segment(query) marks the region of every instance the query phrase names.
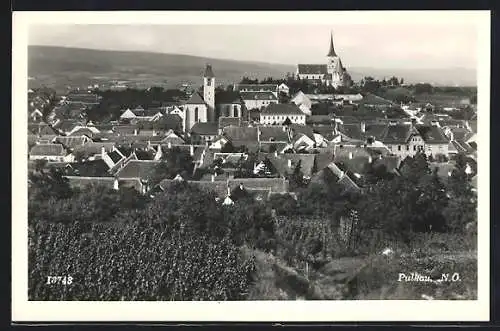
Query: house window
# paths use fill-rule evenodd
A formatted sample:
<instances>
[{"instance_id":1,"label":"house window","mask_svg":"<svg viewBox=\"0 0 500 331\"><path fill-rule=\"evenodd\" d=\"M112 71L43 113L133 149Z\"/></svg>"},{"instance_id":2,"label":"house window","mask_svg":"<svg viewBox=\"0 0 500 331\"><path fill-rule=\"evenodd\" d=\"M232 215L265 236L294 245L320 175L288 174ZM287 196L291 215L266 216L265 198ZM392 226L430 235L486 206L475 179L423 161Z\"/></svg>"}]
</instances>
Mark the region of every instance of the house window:
<instances>
[{"instance_id":1,"label":"house window","mask_svg":"<svg viewBox=\"0 0 500 331\"><path fill-rule=\"evenodd\" d=\"M416 151L417 150L417 146L415 144L413 147L413 151Z\"/></svg>"},{"instance_id":2,"label":"house window","mask_svg":"<svg viewBox=\"0 0 500 331\"><path fill-rule=\"evenodd\" d=\"M225 112L226 117L229 117L230 115L230 106L228 106L230 105L226 106L226 114Z\"/></svg>"},{"instance_id":3,"label":"house window","mask_svg":"<svg viewBox=\"0 0 500 331\"><path fill-rule=\"evenodd\" d=\"M198 107L196 107L194 111L194 118L195 122L198 122L199 120L199 114Z\"/></svg>"},{"instance_id":4,"label":"house window","mask_svg":"<svg viewBox=\"0 0 500 331\"><path fill-rule=\"evenodd\" d=\"M233 107L233 116L235 117L239 117L238 110L238 108L235 104Z\"/></svg>"},{"instance_id":5,"label":"house window","mask_svg":"<svg viewBox=\"0 0 500 331\"><path fill-rule=\"evenodd\" d=\"M398 151L401 151L401 147L402 146L398 145Z\"/></svg>"},{"instance_id":6,"label":"house window","mask_svg":"<svg viewBox=\"0 0 500 331\"><path fill-rule=\"evenodd\" d=\"M407 152L408 151L410 150L410 146L408 144L406 147Z\"/></svg>"}]
</instances>

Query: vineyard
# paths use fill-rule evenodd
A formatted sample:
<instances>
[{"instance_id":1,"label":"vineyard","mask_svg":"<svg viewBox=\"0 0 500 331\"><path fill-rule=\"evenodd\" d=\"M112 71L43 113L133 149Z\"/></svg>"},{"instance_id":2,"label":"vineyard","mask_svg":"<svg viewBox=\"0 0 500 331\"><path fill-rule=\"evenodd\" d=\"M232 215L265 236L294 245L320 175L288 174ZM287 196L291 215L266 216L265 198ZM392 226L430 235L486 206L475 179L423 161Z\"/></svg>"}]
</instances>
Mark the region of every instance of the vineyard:
<instances>
[{"instance_id":1,"label":"vineyard","mask_svg":"<svg viewBox=\"0 0 500 331\"><path fill-rule=\"evenodd\" d=\"M254 268L253 258L242 259L238 250L228 239L217 241L198 235L194 236L189 233L164 231L150 226L129 225L119 228L95 225L90 232L83 232L77 223L70 225L38 223L29 227L29 300L96 300L100 301L115 300L240 300L245 298ZM47 284L47 275L56 276L72 276L72 284Z\"/></svg>"}]
</instances>

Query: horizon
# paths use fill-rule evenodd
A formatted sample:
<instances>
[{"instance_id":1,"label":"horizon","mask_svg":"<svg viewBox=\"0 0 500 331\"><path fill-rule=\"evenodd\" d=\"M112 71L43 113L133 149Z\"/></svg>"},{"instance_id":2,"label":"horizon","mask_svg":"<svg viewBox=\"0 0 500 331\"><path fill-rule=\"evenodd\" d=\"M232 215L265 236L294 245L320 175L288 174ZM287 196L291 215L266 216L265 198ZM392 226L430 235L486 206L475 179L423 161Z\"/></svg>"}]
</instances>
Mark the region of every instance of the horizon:
<instances>
[{"instance_id":1,"label":"horizon","mask_svg":"<svg viewBox=\"0 0 500 331\"><path fill-rule=\"evenodd\" d=\"M325 63L332 30L335 49L347 68L403 69L407 70L430 69L462 69L477 70L477 28L468 22L443 25L438 23L430 24L425 23L419 24L398 25L396 30L392 24L368 24L318 25L135 25L112 24L108 25L98 24L30 25L28 46L49 46L107 51L141 52L180 55L226 60L288 65Z\"/></svg>"}]
</instances>

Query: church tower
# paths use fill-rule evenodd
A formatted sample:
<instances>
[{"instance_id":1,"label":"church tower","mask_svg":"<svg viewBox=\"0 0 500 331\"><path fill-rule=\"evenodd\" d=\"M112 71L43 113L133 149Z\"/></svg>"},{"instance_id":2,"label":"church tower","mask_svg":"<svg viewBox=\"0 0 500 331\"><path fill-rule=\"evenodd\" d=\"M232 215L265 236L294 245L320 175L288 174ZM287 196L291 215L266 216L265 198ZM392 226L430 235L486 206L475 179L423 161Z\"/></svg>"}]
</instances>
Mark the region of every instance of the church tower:
<instances>
[{"instance_id":1,"label":"church tower","mask_svg":"<svg viewBox=\"0 0 500 331\"><path fill-rule=\"evenodd\" d=\"M207 112L208 121L211 122L215 121L215 77L213 73L211 65L207 63L204 75L203 98L208 107Z\"/></svg>"},{"instance_id":2,"label":"church tower","mask_svg":"<svg viewBox=\"0 0 500 331\"><path fill-rule=\"evenodd\" d=\"M344 69L341 62L340 57L336 53L334 48L333 39L333 32L331 35L329 51L327 55L327 67L328 79L334 87L341 86L343 85Z\"/></svg>"}]
</instances>

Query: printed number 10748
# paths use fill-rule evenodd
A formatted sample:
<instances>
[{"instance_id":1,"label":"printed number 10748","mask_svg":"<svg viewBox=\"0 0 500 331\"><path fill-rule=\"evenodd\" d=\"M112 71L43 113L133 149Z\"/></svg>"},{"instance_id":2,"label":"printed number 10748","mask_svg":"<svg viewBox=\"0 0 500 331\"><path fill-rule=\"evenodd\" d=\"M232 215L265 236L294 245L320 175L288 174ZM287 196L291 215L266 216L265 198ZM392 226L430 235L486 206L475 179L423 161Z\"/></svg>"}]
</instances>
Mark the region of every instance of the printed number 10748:
<instances>
[{"instance_id":1,"label":"printed number 10748","mask_svg":"<svg viewBox=\"0 0 500 331\"><path fill-rule=\"evenodd\" d=\"M73 281L73 277L69 276L47 276L47 285L71 285Z\"/></svg>"}]
</instances>

